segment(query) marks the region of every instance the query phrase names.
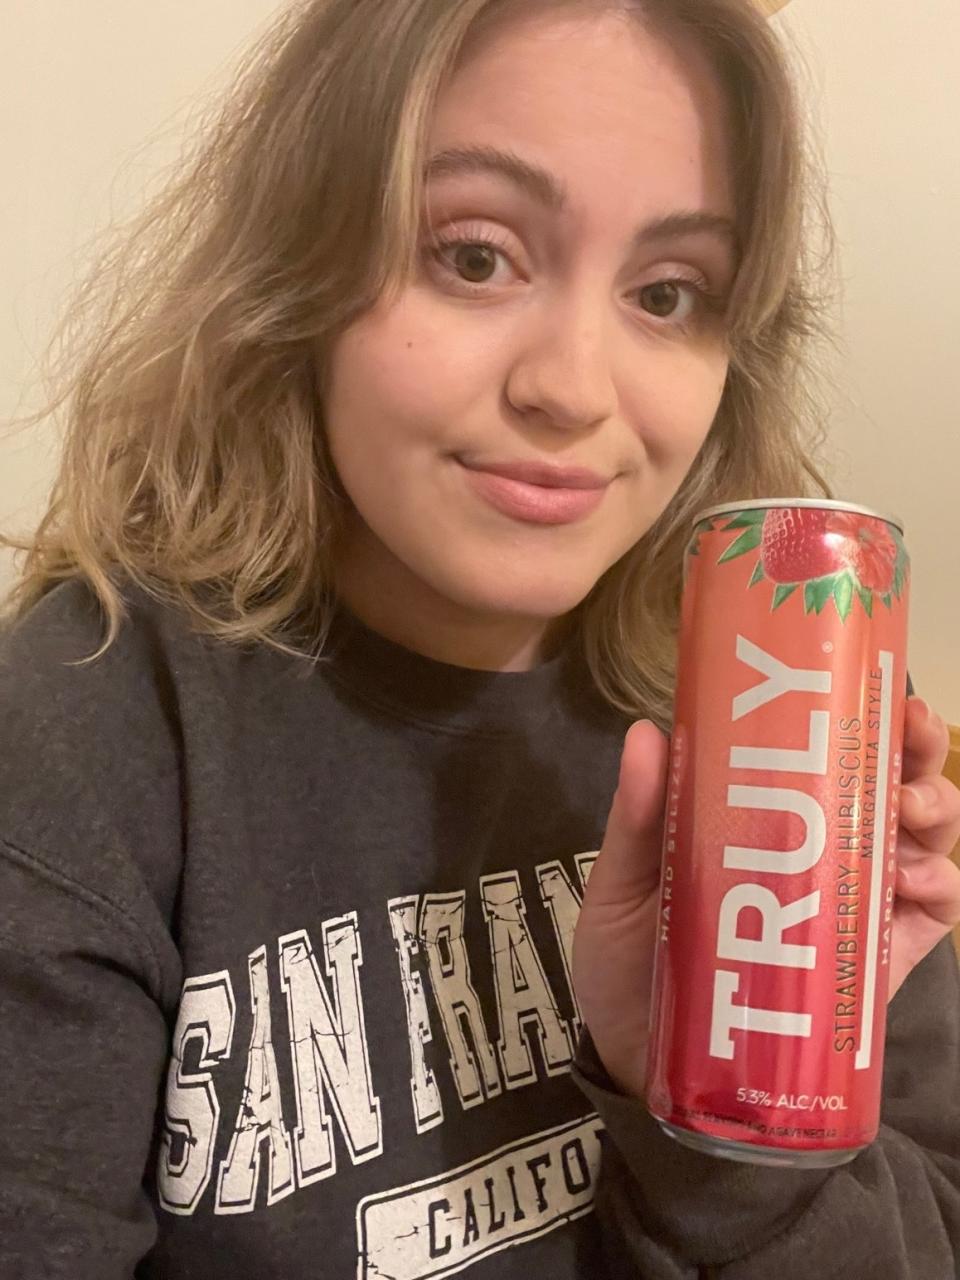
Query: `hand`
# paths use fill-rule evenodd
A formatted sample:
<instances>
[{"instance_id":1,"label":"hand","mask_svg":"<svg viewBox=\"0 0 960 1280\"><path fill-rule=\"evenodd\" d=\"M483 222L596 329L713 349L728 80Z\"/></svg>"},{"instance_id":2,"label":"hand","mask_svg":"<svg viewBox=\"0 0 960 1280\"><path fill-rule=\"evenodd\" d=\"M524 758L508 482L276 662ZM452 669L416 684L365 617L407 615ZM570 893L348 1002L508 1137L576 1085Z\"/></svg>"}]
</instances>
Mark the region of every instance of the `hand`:
<instances>
[{"instance_id":1,"label":"hand","mask_svg":"<svg viewBox=\"0 0 960 1280\"><path fill-rule=\"evenodd\" d=\"M619 779L601 850L588 879L573 945L573 981L583 1017L607 1073L624 1094L640 1097L644 1090L653 963L659 907L662 837L669 745L667 739L651 722L645 721L633 725L626 736Z\"/></svg>"},{"instance_id":2,"label":"hand","mask_svg":"<svg viewBox=\"0 0 960 1280\"><path fill-rule=\"evenodd\" d=\"M601 851L590 875L574 940L573 979L583 1017L609 1076L623 1093L640 1097L644 1092L652 975L657 926L663 812L669 747L667 740L649 721L632 726L625 741L619 781ZM960 921L960 869L948 857L960 835L960 791L941 775L950 739L945 725L920 698L910 698L906 708L896 892L891 950L890 998L912 970Z\"/></svg>"},{"instance_id":3,"label":"hand","mask_svg":"<svg viewBox=\"0 0 960 1280\"><path fill-rule=\"evenodd\" d=\"M897 849L898 863L891 946L890 997L894 995L911 971L960 921L960 869L948 857L960 837L960 791L941 774L949 748L949 734L945 723L921 698L909 698L906 710L899 832Z\"/></svg>"}]
</instances>

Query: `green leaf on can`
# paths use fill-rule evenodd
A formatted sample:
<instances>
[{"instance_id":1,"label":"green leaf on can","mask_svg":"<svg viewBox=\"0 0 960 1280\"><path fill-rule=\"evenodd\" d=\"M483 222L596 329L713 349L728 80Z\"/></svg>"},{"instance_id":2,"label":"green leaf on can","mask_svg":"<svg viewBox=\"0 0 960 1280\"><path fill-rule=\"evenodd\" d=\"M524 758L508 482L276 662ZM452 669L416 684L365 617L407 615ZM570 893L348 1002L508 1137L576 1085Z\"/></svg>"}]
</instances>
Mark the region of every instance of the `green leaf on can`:
<instances>
[{"instance_id":1,"label":"green leaf on can","mask_svg":"<svg viewBox=\"0 0 960 1280\"><path fill-rule=\"evenodd\" d=\"M827 575L820 578L812 580L806 583L804 594L804 604L806 613L813 611L819 615L833 594L836 583L836 575Z\"/></svg>"},{"instance_id":2,"label":"green leaf on can","mask_svg":"<svg viewBox=\"0 0 960 1280\"><path fill-rule=\"evenodd\" d=\"M859 585L857 587L857 594L868 617L872 618L873 608L873 596L871 591Z\"/></svg>"},{"instance_id":3,"label":"green leaf on can","mask_svg":"<svg viewBox=\"0 0 960 1280\"><path fill-rule=\"evenodd\" d=\"M700 539L702 535L713 530L714 523L712 518L701 521L696 525L687 549L687 556L697 556L700 552Z\"/></svg>"},{"instance_id":4,"label":"green leaf on can","mask_svg":"<svg viewBox=\"0 0 960 1280\"><path fill-rule=\"evenodd\" d=\"M900 530L894 526L890 526L891 532L897 548L897 555L895 563L895 569L894 592L899 598L910 575L910 557Z\"/></svg>"},{"instance_id":5,"label":"green leaf on can","mask_svg":"<svg viewBox=\"0 0 960 1280\"><path fill-rule=\"evenodd\" d=\"M888 610L892 608L892 597L890 592L887 592L880 597L882 602L888 609Z\"/></svg>"},{"instance_id":6,"label":"green leaf on can","mask_svg":"<svg viewBox=\"0 0 960 1280\"><path fill-rule=\"evenodd\" d=\"M753 525L737 537L734 541L718 559L718 564L727 562L757 548L761 544L762 532L758 526Z\"/></svg>"},{"instance_id":7,"label":"green leaf on can","mask_svg":"<svg viewBox=\"0 0 960 1280\"><path fill-rule=\"evenodd\" d=\"M764 510L757 511L745 511L737 514L724 525L724 530L741 529L762 525L766 514Z\"/></svg>"},{"instance_id":8,"label":"green leaf on can","mask_svg":"<svg viewBox=\"0 0 960 1280\"><path fill-rule=\"evenodd\" d=\"M764 573L762 561L759 559L748 585L751 587L764 580L765 575Z\"/></svg>"},{"instance_id":9,"label":"green leaf on can","mask_svg":"<svg viewBox=\"0 0 960 1280\"><path fill-rule=\"evenodd\" d=\"M773 601L771 611L773 611L780 607L798 588L798 583L790 584L778 584L774 592Z\"/></svg>"},{"instance_id":10,"label":"green leaf on can","mask_svg":"<svg viewBox=\"0 0 960 1280\"><path fill-rule=\"evenodd\" d=\"M843 623L847 620L852 606L854 591L853 581L849 574L839 574L837 578L833 593L838 613Z\"/></svg>"}]
</instances>

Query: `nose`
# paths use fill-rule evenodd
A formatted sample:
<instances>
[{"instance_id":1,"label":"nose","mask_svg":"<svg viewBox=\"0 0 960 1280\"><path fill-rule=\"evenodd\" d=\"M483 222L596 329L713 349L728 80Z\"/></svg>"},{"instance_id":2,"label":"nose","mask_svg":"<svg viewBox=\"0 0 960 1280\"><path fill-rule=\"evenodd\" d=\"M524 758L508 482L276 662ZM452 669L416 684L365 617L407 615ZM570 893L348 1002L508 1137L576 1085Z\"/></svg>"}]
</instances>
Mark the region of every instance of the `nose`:
<instances>
[{"instance_id":1,"label":"nose","mask_svg":"<svg viewBox=\"0 0 960 1280\"><path fill-rule=\"evenodd\" d=\"M507 383L506 393L511 405L528 419L534 417L557 430L583 432L594 428L616 413L617 399L612 367L610 320L603 312L603 304L594 296L587 298L582 295L559 301L555 296L530 317L530 328L517 337L520 349L513 361Z\"/></svg>"}]
</instances>

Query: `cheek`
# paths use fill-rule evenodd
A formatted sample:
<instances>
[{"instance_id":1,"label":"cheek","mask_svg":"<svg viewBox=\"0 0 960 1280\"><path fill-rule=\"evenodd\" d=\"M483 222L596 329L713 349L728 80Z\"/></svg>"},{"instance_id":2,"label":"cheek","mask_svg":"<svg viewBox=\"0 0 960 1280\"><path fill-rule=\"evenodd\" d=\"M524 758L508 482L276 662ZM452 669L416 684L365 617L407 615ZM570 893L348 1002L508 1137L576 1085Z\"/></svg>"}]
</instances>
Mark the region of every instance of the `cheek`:
<instances>
[{"instance_id":1,"label":"cheek","mask_svg":"<svg viewBox=\"0 0 960 1280\"><path fill-rule=\"evenodd\" d=\"M326 413L331 444L336 448L347 449L396 439L399 423L422 420L432 398L435 385L427 375L427 361L414 344L385 342L358 326L341 339L333 355Z\"/></svg>"},{"instance_id":2,"label":"cheek","mask_svg":"<svg viewBox=\"0 0 960 1280\"><path fill-rule=\"evenodd\" d=\"M490 386L493 373L471 326L438 325L436 315L418 303L414 294L387 312L371 311L338 340L332 356L327 411L331 443L334 449L359 446L359 436L368 444L377 444L388 450L420 441L426 444L453 444L457 427Z\"/></svg>"},{"instance_id":3,"label":"cheek","mask_svg":"<svg viewBox=\"0 0 960 1280\"><path fill-rule=\"evenodd\" d=\"M679 470L685 473L696 457L708 435L723 397L729 365L726 355L717 352L704 354L696 359L687 358L675 361L672 368L665 369L655 388L647 388L647 393L632 420L642 425L637 428L649 460L658 469L672 474Z\"/></svg>"}]
</instances>

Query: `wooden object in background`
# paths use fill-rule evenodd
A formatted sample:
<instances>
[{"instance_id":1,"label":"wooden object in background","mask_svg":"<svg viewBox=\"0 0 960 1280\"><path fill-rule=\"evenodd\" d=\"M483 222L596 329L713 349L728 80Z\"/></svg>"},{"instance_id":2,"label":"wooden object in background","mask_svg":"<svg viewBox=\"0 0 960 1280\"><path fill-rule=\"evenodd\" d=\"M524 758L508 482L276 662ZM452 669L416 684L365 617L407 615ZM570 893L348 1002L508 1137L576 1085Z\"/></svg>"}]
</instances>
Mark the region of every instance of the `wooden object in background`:
<instances>
[{"instance_id":1,"label":"wooden object in background","mask_svg":"<svg viewBox=\"0 0 960 1280\"><path fill-rule=\"evenodd\" d=\"M943 773L960 788L960 727L951 726L950 731L951 745L947 761ZM953 938L959 956L960 954L960 924L954 929ZM953 851L953 858L960 866L960 842Z\"/></svg>"}]
</instances>

